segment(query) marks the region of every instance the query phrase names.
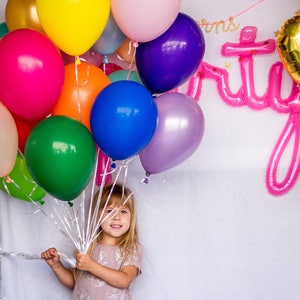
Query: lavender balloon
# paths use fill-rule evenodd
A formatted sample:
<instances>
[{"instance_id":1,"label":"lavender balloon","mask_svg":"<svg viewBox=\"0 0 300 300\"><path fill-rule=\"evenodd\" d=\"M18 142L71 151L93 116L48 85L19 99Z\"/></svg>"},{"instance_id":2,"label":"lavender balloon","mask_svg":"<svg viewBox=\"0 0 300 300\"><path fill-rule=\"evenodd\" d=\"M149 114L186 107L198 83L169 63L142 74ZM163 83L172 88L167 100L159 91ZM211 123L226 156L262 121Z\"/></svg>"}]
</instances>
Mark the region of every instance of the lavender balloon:
<instances>
[{"instance_id":1,"label":"lavender balloon","mask_svg":"<svg viewBox=\"0 0 300 300\"><path fill-rule=\"evenodd\" d=\"M196 21L186 14L179 13L176 19L166 32L154 40L144 43L139 43L136 52L136 64L140 77L144 84L152 93L157 94L166 92L184 83L197 69L203 58L205 50L205 43L203 34Z\"/></svg>"},{"instance_id":2,"label":"lavender balloon","mask_svg":"<svg viewBox=\"0 0 300 300\"><path fill-rule=\"evenodd\" d=\"M179 93L170 93L159 96L155 99L158 111L158 123L154 135L148 144L139 154L142 165L148 175L162 172L176 166L184 161L193 154L198 147L202 139L204 131L204 116L200 107L193 98L187 95Z\"/></svg>"}]
</instances>

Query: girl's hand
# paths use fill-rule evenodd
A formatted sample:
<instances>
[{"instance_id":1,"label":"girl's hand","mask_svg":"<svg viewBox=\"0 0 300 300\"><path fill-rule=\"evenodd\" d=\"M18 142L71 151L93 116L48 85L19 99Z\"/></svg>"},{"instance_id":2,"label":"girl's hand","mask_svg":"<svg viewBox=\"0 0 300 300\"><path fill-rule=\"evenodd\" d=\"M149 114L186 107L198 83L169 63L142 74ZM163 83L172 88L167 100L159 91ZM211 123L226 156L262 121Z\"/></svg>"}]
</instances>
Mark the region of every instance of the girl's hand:
<instances>
[{"instance_id":1,"label":"girl's hand","mask_svg":"<svg viewBox=\"0 0 300 300\"><path fill-rule=\"evenodd\" d=\"M49 248L48 250L44 251L41 255L41 256L51 268L52 268L60 264L60 257L57 252L56 248Z\"/></svg>"},{"instance_id":2,"label":"girl's hand","mask_svg":"<svg viewBox=\"0 0 300 300\"><path fill-rule=\"evenodd\" d=\"M87 254L77 253L75 257L76 257L76 267L80 270L85 271L89 271L94 264L96 263L92 258L91 256Z\"/></svg>"}]
</instances>

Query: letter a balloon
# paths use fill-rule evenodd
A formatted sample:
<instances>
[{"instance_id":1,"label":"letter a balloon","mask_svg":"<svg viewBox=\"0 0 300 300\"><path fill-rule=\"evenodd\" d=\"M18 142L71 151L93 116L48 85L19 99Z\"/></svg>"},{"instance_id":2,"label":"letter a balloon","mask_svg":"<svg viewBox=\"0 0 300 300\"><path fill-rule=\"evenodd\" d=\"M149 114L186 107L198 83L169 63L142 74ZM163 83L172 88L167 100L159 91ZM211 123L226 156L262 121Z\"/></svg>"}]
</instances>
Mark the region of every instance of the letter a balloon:
<instances>
[{"instance_id":1,"label":"letter a balloon","mask_svg":"<svg viewBox=\"0 0 300 300\"><path fill-rule=\"evenodd\" d=\"M69 0L37 0L36 3L37 11L40 22L45 32L50 38L61 50L70 55L77 56L82 54L89 50L99 37L104 29L110 13L110 0L79 0L75 1Z\"/></svg>"}]
</instances>

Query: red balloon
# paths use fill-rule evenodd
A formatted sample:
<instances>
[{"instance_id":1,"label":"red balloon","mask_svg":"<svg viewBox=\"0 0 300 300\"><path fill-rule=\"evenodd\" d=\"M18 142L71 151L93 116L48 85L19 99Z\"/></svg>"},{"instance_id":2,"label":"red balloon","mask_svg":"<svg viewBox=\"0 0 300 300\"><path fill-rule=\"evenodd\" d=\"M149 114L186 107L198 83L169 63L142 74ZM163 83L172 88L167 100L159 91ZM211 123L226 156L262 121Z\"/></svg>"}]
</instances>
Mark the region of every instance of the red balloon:
<instances>
[{"instance_id":1,"label":"red balloon","mask_svg":"<svg viewBox=\"0 0 300 300\"><path fill-rule=\"evenodd\" d=\"M104 71L103 72L107 75L108 75L116 71L121 70L122 70L122 67L116 64L112 63L103 63L100 65L100 69Z\"/></svg>"},{"instance_id":2,"label":"red balloon","mask_svg":"<svg viewBox=\"0 0 300 300\"><path fill-rule=\"evenodd\" d=\"M18 136L18 144L19 150L23 153L24 153L25 147L26 142L29 135L33 128L37 123L38 122L29 122L21 118L14 114L12 114L13 117L17 128Z\"/></svg>"}]
</instances>

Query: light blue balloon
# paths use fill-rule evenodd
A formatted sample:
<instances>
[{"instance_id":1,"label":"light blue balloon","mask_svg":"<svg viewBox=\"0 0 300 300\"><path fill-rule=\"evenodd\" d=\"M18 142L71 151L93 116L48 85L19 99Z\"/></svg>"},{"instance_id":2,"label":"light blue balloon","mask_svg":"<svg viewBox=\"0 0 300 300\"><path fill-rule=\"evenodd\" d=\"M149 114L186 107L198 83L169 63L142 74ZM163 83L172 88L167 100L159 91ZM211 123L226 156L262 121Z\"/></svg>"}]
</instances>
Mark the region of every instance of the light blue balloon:
<instances>
[{"instance_id":1,"label":"light blue balloon","mask_svg":"<svg viewBox=\"0 0 300 300\"><path fill-rule=\"evenodd\" d=\"M114 53L121 45L125 39L126 38L125 34L121 31L115 21L111 12L110 13L110 14L104 30L103 32L91 49L94 52L105 56Z\"/></svg>"}]
</instances>

